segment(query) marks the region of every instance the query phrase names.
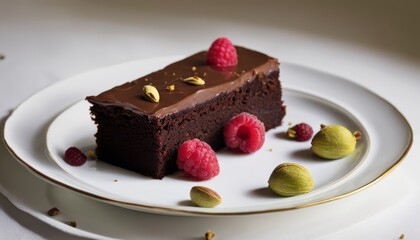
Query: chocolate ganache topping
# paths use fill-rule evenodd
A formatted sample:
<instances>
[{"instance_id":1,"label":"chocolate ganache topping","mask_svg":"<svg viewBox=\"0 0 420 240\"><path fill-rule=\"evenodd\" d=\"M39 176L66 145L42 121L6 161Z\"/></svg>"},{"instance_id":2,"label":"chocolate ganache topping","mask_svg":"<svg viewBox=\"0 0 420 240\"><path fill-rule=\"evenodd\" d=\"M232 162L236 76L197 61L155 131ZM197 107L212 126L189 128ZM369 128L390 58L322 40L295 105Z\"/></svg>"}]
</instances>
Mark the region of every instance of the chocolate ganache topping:
<instances>
[{"instance_id":1,"label":"chocolate ganache topping","mask_svg":"<svg viewBox=\"0 0 420 240\"><path fill-rule=\"evenodd\" d=\"M119 106L142 114L146 114L152 117L161 117L183 109L188 108L212 98L223 92L229 92L241 86L248 81L252 80L257 74L269 74L270 72L279 68L278 60L263 54L243 47L235 46L238 56L238 64L230 69L217 69L210 65L206 64L206 51L202 51L184 59L167 66L161 70L149 74L136 80L115 87L96 96L90 96L86 98L89 102L105 105ZM146 85L153 85L159 92L161 100L157 103L150 102L143 98L143 87ZM194 76L202 78L206 83L200 86L190 85L182 80ZM170 85L174 85L174 90L167 90Z\"/></svg>"}]
</instances>

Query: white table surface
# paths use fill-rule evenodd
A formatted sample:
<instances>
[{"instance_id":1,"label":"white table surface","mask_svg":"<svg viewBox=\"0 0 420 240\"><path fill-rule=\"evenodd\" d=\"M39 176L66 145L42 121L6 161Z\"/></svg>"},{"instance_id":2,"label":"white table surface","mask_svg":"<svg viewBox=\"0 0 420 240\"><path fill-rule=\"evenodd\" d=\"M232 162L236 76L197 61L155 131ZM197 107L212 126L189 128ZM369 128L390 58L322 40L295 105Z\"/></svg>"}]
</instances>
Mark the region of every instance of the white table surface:
<instances>
[{"instance_id":1,"label":"white table surface","mask_svg":"<svg viewBox=\"0 0 420 240\"><path fill-rule=\"evenodd\" d=\"M187 55L207 48L210 42L220 36L227 36L236 44L267 52L283 61L291 62L317 69L349 79L370 89L390 102L409 120L414 132L414 143L403 163L380 182L361 192L346 198L317 206L317 212L330 211L340 212L340 218L324 222L313 221L317 230L311 233L311 239L398 239L402 233L406 239L420 239L420 173L420 151L416 140L420 133L420 43L420 4L415 1L302 1L239 1L235 4L224 1L182 1L182 5L173 1L148 1L74 0L70 1L58 0L18 0L12 1L0 0L0 52L4 57L0 62L0 116L3 122L14 108L31 95L47 86L84 71L136 59L162 56ZM75 239L76 237L56 229L19 209L4 196L0 195L0 239ZM217 229L217 239L245 239L258 236L246 226L246 220L237 220L245 227L239 232L234 229ZM184 239L191 236L176 231L171 237L156 226L155 238ZM12 158L1 144L0 161ZM305 229L296 229L296 237L288 235L290 239L299 239ZM316 215L304 216L312 210L302 210L302 217L317 219ZM269 223L275 228L275 224L260 221L261 229Z\"/></svg>"}]
</instances>

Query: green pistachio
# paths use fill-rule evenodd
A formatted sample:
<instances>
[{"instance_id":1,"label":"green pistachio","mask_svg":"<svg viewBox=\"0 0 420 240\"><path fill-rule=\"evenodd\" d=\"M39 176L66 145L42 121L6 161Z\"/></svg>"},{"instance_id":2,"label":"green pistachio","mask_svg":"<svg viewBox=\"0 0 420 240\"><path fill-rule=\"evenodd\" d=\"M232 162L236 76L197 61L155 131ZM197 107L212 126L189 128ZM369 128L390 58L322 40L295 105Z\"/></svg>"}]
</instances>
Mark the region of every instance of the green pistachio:
<instances>
[{"instance_id":1,"label":"green pistachio","mask_svg":"<svg viewBox=\"0 0 420 240\"><path fill-rule=\"evenodd\" d=\"M154 86L150 85L145 85L143 88L144 95L145 99L151 102L158 103L160 99L160 96L158 91Z\"/></svg>"},{"instance_id":2,"label":"green pistachio","mask_svg":"<svg viewBox=\"0 0 420 240\"><path fill-rule=\"evenodd\" d=\"M327 126L321 125L321 129L313 138L311 143L312 145L311 150L317 155L323 158L328 159L337 159L342 158L352 153L355 149L356 143L361 137L361 133L358 131L351 133L346 127L339 125L335 125Z\"/></svg>"},{"instance_id":3,"label":"green pistachio","mask_svg":"<svg viewBox=\"0 0 420 240\"><path fill-rule=\"evenodd\" d=\"M218 193L211 189L206 187L200 186L195 186L191 188L190 193L190 197L192 202L196 205L201 207L205 207L209 208L214 207L218 205L222 202L222 199Z\"/></svg>"},{"instance_id":4,"label":"green pistachio","mask_svg":"<svg viewBox=\"0 0 420 240\"><path fill-rule=\"evenodd\" d=\"M312 177L310 173L306 168L301 165L293 163L284 163L279 165L273 170L268 181L269 187L272 191L281 196L287 197L294 196L310 192L314 186L314 182Z\"/></svg>"},{"instance_id":5,"label":"green pistachio","mask_svg":"<svg viewBox=\"0 0 420 240\"><path fill-rule=\"evenodd\" d=\"M205 84L205 82L202 78L195 76L191 77L190 77L183 79L183 81L189 84L193 85L200 86Z\"/></svg>"}]
</instances>

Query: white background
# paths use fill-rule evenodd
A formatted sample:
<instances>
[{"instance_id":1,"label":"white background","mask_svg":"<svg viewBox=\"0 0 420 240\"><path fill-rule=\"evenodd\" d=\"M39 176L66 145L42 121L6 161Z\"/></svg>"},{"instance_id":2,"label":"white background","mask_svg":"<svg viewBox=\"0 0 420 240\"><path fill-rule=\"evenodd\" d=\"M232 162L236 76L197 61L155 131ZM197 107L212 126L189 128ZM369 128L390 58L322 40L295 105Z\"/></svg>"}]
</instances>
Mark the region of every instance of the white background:
<instances>
[{"instance_id":1,"label":"white background","mask_svg":"<svg viewBox=\"0 0 420 240\"><path fill-rule=\"evenodd\" d=\"M236 44L253 48L277 57L282 61L291 62L317 69L349 79L370 89L396 106L412 125L414 132L414 145L403 163L383 180L359 194L321 206L317 211L336 211L346 213L339 216L348 220L319 222L319 231L313 234L313 239L397 239L404 233L406 239L420 239L419 223L420 219L420 177L419 148L416 140L420 132L420 113L418 105L420 101L420 3L413 1L238 1L232 3L225 1L169 1L51 0L16 0L12 1L0 0L0 53L5 57L0 62L0 116L3 121L18 104L36 92L49 85L84 71L136 59L164 56L187 55L207 48L214 39L220 36L227 36ZM74 237L49 226L17 208L4 196L0 196L0 239L74 239ZM247 238L248 229L234 233L228 229L220 229L217 239ZM12 157L1 147L1 160ZM178 232L172 237L182 239L182 234ZM169 234L162 232L162 238ZM313 214L307 218L316 218Z\"/></svg>"}]
</instances>

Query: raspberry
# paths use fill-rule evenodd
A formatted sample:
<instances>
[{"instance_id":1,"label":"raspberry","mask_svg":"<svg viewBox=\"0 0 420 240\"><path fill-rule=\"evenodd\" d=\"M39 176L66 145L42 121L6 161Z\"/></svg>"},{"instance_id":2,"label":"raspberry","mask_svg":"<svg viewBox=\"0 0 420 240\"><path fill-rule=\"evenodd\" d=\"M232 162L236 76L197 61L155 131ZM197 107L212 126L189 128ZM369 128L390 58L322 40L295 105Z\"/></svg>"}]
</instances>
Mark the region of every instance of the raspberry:
<instances>
[{"instance_id":1,"label":"raspberry","mask_svg":"<svg viewBox=\"0 0 420 240\"><path fill-rule=\"evenodd\" d=\"M80 166L84 164L86 162L87 158L85 154L79 149L76 147L70 147L65 151L64 158L65 162L72 166Z\"/></svg>"},{"instance_id":2,"label":"raspberry","mask_svg":"<svg viewBox=\"0 0 420 240\"><path fill-rule=\"evenodd\" d=\"M212 44L207 53L207 64L214 66L219 68L230 67L237 65L238 61L237 53L235 48L231 41L227 38L222 37L215 40Z\"/></svg>"},{"instance_id":3,"label":"raspberry","mask_svg":"<svg viewBox=\"0 0 420 240\"><path fill-rule=\"evenodd\" d=\"M180 147L178 151L177 163L178 169L183 170L187 174L198 180L207 180L213 177L218 175L220 170L216 154L214 151L207 143L196 138L194 139L185 141Z\"/></svg>"},{"instance_id":4,"label":"raspberry","mask_svg":"<svg viewBox=\"0 0 420 240\"><path fill-rule=\"evenodd\" d=\"M229 120L229 122L225 125L224 130L224 137L225 143L229 148L234 149L238 149L245 153L250 153L255 152L261 148L264 142L265 138L265 128L264 123L259 120L256 116L245 112L244 112Z\"/></svg>"},{"instance_id":5,"label":"raspberry","mask_svg":"<svg viewBox=\"0 0 420 240\"><path fill-rule=\"evenodd\" d=\"M313 130L311 126L305 123L300 123L288 129L288 136L297 140L298 141L307 141L311 138L313 134Z\"/></svg>"}]
</instances>

